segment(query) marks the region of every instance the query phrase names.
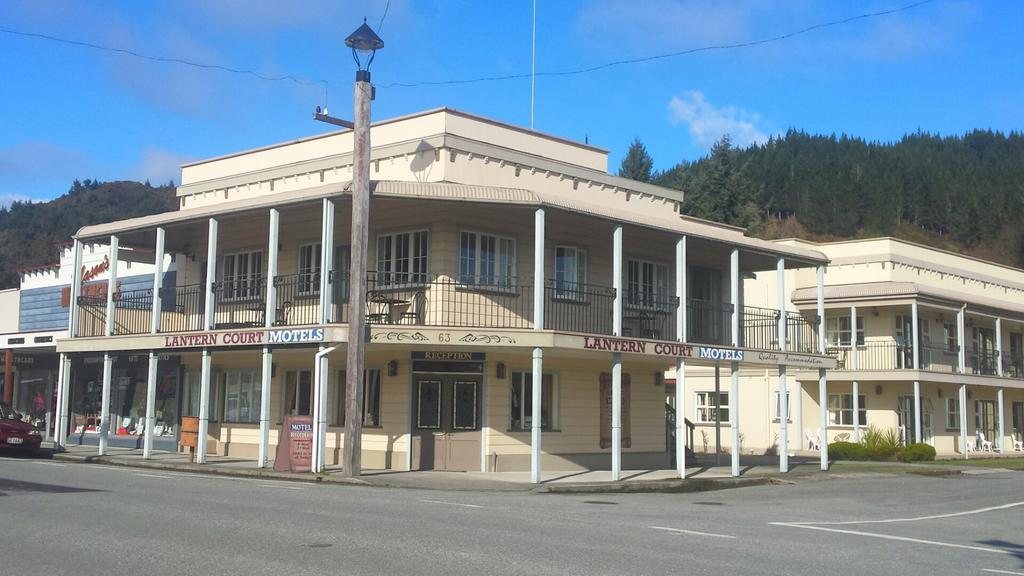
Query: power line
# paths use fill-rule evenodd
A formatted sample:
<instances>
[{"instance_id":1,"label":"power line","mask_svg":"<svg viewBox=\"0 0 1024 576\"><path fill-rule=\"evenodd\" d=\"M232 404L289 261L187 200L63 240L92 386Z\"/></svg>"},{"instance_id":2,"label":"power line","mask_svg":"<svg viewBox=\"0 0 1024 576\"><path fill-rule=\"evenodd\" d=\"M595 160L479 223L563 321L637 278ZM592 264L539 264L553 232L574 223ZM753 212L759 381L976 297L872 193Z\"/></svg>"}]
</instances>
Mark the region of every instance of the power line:
<instances>
[{"instance_id":1,"label":"power line","mask_svg":"<svg viewBox=\"0 0 1024 576\"><path fill-rule=\"evenodd\" d=\"M390 0L387 0L382 16L378 25L377 34L380 35L383 24L387 15L390 4Z\"/></svg>"},{"instance_id":2,"label":"power line","mask_svg":"<svg viewBox=\"0 0 1024 576\"><path fill-rule=\"evenodd\" d=\"M241 69L215 64L202 63L186 60L180 58L155 56L140 53L133 50L106 46L89 42L67 39L40 33L28 32L0 28L0 33L24 37L46 40L64 44L126 55L155 62L180 64L202 69L211 69L238 74L249 75L264 81L288 81L300 85L310 86L323 85L326 94L328 84L327 80L310 80L289 74L278 76L270 76L248 69Z\"/></svg>"},{"instance_id":3,"label":"power line","mask_svg":"<svg viewBox=\"0 0 1024 576\"><path fill-rule=\"evenodd\" d=\"M909 10L934 2L936 0L921 0L896 8L861 14L837 20L817 24L776 36L738 43L712 45L650 56L614 61L580 69L536 72L534 76L546 76L550 77L579 75L613 67L683 56L703 52L726 50L750 47L782 41L817 30L838 26L856 21L890 15ZM425 81L406 83L398 82L382 85L381 88L451 85L521 79L532 77L530 73L435 81Z\"/></svg>"}]
</instances>

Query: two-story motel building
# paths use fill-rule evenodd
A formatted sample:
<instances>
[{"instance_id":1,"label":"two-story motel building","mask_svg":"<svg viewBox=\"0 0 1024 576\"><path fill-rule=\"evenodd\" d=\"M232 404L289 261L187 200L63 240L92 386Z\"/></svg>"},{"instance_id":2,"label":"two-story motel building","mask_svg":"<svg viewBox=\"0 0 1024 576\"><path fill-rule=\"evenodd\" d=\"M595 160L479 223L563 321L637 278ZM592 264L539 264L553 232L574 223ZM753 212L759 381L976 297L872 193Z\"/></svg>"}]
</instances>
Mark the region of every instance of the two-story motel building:
<instances>
[{"instance_id":1,"label":"two-story motel building","mask_svg":"<svg viewBox=\"0 0 1024 576\"><path fill-rule=\"evenodd\" d=\"M363 414L362 466L369 468L501 471L648 468L682 466L685 418L666 425L665 365L677 363L682 379L687 366L719 366L737 391L739 370L757 367L778 373L811 368L824 380L825 369L836 365L814 334L819 313L787 311L786 299L760 308L746 307L742 279L768 270L823 269L828 259L814 247L776 243L745 236L743 230L679 215L680 192L608 175L606 150L448 109L438 109L375 123L372 128L369 300ZM155 391L163 365L174 365L179 377L163 391L176 394L181 414L200 417L198 462L209 453L251 458L263 467L276 446L278 425L286 415L311 414L322 430L318 441L329 465L341 461L345 348L347 340L352 132L341 131L189 164L182 168L178 211L82 228L74 239L77 252L83 243L108 242L113 265L127 252L174 258L177 271L172 283L156 273L153 286L99 300L79 297L70 319L71 337L57 342L62 362L59 440L84 419L68 399L82 383L72 368L72 358L103 358L101 435L118 428L110 415L111 374L127 358L148 355L148 396L138 412L147 422L147 438L156 424ZM738 394L732 395L730 418L739 418ZM681 386L670 402L685 410Z\"/></svg>"}]
</instances>

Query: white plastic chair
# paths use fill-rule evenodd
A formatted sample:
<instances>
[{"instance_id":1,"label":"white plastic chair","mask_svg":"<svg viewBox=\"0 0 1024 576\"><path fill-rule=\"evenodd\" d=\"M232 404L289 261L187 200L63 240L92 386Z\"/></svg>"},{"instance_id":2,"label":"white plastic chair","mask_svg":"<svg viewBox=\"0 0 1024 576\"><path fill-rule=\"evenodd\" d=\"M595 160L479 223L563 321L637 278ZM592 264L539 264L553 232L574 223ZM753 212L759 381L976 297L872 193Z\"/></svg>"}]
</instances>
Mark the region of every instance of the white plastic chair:
<instances>
[{"instance_id":1,"label":"white plastic chair","mask_svg":"<svg viewBox=\"0 0 1024 576\"><path fill-rule=\"evenodd\" d=\"M968 438L965 442L964 448L964 452L969 454L977 451L976 440L972 441Z\"/></svg>"},{"instance_id":2,"label":"white plastic chair","mask_svg":"<svg viewBox=\"0 0 1024 576\"><path fill-rule=\"evenodd\" d=\"M805 435L807 439L808 445L810 450L816 450L820 451L821 447L819 437L810 430L805 430Z\"/></svg>"},{"instance_id":3,"label":"white plastic chair","mask_svg":"<svg viewBox=\"0 0 1024 576\"><path fill-rule=\"evenodd\" d=\"M993 443L985 438L984 432L978 431L978 444L981 450L985 452L993 452Z\"/></svg>"},{"instance_id":4,"label":"white plastic chair","mask_svg":"<svg viewBox=\"0 0 1024 576\"><path fill-rule=\"evenodd\" d=\"M1011 434L1012 445L1014 451L1024 451L1024 442L1019 434Z\"/></svg>"}]
</instances>

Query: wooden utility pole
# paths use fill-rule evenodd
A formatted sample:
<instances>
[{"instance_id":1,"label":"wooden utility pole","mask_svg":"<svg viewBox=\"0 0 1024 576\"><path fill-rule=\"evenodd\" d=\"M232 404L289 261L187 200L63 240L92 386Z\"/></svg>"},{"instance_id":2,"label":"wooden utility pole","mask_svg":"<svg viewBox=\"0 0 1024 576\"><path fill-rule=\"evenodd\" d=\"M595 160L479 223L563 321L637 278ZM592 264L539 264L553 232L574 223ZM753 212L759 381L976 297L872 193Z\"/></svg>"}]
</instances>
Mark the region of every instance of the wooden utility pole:
<instances>
[{"instance_id":1,"label":"wooden utility pole","mask_svg":"<svg viewBox=\"0 0 1024 576\"><path fill-rule=\"evenodd\" d=\"M354 93L354 139L351 226L351 263L345 401L345 428L342 475L350 477L361 475L361 449L364 355L366 335L365 316L367 293L367 255L370 202L369 164L370 158L370 110L373 89L367 71L360 70L357 74Z\"/></svg>"}]
</instances>

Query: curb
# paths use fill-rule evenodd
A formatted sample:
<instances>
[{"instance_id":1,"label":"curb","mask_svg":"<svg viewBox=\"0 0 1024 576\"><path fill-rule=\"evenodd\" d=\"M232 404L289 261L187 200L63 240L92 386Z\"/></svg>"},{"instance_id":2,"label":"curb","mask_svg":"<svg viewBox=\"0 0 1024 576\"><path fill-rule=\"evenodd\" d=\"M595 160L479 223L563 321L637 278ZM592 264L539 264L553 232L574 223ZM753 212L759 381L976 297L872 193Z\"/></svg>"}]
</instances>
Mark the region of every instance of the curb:
<instances>
[{"instance_id":1,"label":"curb","mask_svg":"<svg viewBox=\"0 0 1024 576\"><path fill-rule=\"evenodd\" d=\"M739 478L668 480L636 482L629 482L577 484L547 484L534 489L530 493L573 494L602 493L689 493L740 488L753 486L774 485L793 485L795 482L774 477L755 477L751 478Z\"/></svg>"}]
</instances>

